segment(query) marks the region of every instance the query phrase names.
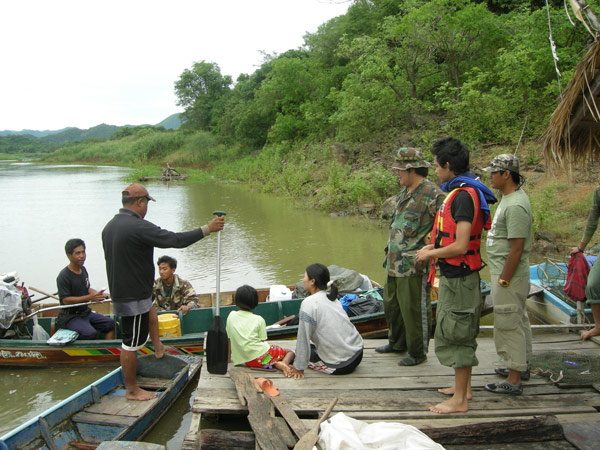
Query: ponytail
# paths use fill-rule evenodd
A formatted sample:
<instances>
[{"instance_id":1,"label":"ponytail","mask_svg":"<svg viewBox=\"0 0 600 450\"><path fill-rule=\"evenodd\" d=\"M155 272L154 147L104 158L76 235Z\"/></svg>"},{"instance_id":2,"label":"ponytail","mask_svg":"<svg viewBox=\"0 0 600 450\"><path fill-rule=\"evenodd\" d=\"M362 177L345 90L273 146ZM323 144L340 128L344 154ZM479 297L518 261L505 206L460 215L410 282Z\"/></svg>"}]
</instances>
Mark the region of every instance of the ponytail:
<instances>
[{"instance_id":1,"label":"ponytail","mask_svg":"<svg viewBox=\"0 0 600 450\"><path fill-rule=\"evenodd\" d=\"M337 299L338 293L338 284L334 281L329 281L327 285L329 289L329 293L327 295L328 298L332 301Z\"/></svg>"}]
</instances>

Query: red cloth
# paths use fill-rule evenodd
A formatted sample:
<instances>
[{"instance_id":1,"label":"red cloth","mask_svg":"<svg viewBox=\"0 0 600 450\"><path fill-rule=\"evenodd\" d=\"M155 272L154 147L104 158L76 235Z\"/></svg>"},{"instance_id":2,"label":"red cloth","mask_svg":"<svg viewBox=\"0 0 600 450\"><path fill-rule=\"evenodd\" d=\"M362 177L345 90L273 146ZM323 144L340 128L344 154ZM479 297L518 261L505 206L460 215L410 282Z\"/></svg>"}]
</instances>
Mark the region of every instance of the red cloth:
<instances>
[{"instance_id":1,"label":"red cloth","mask_svg":"<svg viewBox=\"0 0 600 450\"><path fill-rule=\"evenodd\" d=\"M588 275L590 271L590 267L587 260L582 252L579 252L572 255L569 260L567 270L567 276L565 286L563 290L573 301L586 301L586 287Z\"/></svg>"},{"instance_id":2,"label":"red cloth","mask_svg":"<svg viewBox=\"0 0 600 450\"><path fill-rule=\"evenodd\" d=\"M263 355L251 361L245 363L246 366L260 368L271 369L276 362L283 360L286 354L286 350L278 346L271 344L269 350Z\"/></svg>"}]
</instances>

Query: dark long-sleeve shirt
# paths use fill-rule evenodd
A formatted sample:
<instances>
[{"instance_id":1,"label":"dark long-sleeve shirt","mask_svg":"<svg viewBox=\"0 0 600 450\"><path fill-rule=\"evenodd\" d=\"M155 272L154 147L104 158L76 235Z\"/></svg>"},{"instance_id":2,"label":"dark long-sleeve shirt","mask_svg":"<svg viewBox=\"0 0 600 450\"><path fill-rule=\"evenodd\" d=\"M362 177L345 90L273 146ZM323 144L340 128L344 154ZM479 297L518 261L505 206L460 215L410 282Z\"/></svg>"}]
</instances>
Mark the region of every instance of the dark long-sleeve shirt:
<instances>
[{"instance_id":1,"label":"dark long-sleeve shirt","mask_svg":"<svg viewBox=\"0 0 600 450\"><path fill-rule=\"evenodd\" d=\"M102 237L106 263L107 275L111 296L114 302L128 302L151 298L155 272L153 257L154 247L165 248L184 248L203 238L205 234L201 228L186 232L177 233L165 230L143 219L135 212L126 208L122 208L105 227L102 233Z\"/></svg>"}]
</instances>

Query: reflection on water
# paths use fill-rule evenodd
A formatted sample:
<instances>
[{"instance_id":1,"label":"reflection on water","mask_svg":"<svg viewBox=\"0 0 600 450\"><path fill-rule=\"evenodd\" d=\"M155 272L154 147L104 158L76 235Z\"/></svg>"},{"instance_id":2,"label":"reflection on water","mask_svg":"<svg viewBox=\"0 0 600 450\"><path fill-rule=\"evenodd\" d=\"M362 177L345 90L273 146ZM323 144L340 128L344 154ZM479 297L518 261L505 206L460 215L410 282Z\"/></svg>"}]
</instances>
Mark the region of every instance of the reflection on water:
<instances>
[{"instance_id":1,"label":"reflection on water","mask_svg":"<svg viewBox=\"0 0 600 450\"><path fill-rule=\"evenodd\" d=\"M75 393L97 379L112 371L114 367L88 367L84 368L48 368L20 369L0 368L0 390L4 397L0 407L0 436L41 413L53 405Z\"/></svg>"}]
</instances>

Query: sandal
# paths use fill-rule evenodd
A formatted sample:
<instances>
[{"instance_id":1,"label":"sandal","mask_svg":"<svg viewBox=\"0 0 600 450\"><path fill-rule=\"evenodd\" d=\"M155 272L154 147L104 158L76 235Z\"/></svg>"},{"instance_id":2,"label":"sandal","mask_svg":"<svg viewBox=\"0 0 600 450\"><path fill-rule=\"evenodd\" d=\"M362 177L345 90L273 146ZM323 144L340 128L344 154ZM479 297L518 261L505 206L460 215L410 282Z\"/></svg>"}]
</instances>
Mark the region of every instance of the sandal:
<instances>
[{"instance_id":1,"label":"sandal","mask_svg":"<svg viewBox=\"0 0 600 450\"><path fill-rule=\"evenodd\" d=\"M523 391L521 383L515 385L511 384L506 381L501 381L503 382L487 384L484 387L487 391L496 393L514 395L520 395Z\"/></svg>"}]
</instances>

